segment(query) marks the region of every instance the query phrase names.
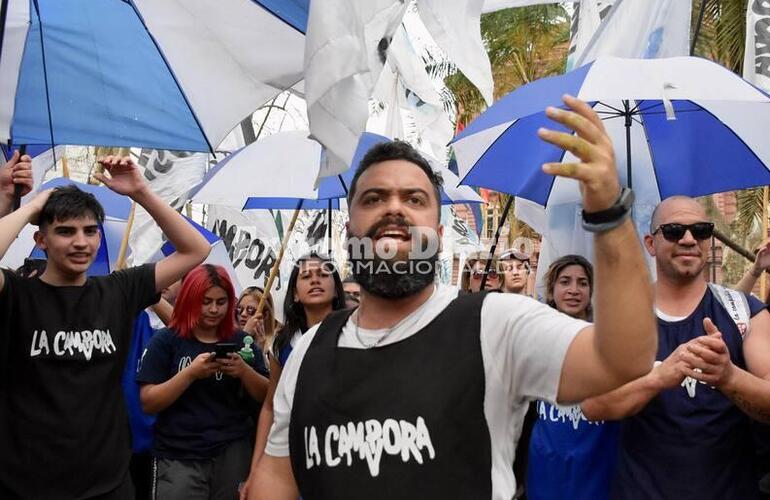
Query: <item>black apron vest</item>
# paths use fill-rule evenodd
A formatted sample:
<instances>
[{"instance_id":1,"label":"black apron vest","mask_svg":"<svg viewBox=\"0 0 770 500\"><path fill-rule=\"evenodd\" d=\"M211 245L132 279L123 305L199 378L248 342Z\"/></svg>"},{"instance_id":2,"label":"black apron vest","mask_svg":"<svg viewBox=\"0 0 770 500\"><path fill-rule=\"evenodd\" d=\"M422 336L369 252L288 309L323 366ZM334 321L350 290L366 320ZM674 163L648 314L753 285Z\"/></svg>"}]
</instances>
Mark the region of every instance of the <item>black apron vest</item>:
<instances>
[{"instance_id":1,"label":"black apron vest","mask_svg":"<svg viewBox=\"0 0 770 500\"><path fill-rule=\"evenodd\" d=\"M294 475L304 500L451 499L490 499L492 494L490 436L484 413L485 376L480 341L480 320L484 293L460 296L422 330L399 342L369 349L338 348L337 340L352 311L334 312L321 324L302 362L298 375L289 430L291 459Z\"/></svg>"}]
</instances>

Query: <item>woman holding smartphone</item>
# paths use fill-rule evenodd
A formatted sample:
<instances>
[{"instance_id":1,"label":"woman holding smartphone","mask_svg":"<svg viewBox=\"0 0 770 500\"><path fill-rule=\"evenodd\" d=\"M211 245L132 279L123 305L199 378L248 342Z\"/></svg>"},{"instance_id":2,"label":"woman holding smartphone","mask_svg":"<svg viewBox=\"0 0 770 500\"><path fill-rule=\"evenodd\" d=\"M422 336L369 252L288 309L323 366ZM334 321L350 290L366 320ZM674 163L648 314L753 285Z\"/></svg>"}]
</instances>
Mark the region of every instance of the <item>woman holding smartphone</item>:
<instances>
[{"instance_id":1,"label":"woman holding smartphone","mask_svg":"<svg viewBox=\"0 0 770 500\"><path fill-rule=\"evenodd\" d=\"M232 499L238 497L238 485L248 475L255 424L251 400L261 402L265 398L268 383L262 356L251 356L252 364L246 363L236 351L244 346L245 333L238 330L234 319L235 293L230 279L223 267L204 264L191 271L185 278L175 304L169 327L155 334L143 354L137 373L137 382L141 384L140 397L144 412L159 414L155 425L152 451L154 459L153 498L174 499Z\"/></svg>"}]
</instances>

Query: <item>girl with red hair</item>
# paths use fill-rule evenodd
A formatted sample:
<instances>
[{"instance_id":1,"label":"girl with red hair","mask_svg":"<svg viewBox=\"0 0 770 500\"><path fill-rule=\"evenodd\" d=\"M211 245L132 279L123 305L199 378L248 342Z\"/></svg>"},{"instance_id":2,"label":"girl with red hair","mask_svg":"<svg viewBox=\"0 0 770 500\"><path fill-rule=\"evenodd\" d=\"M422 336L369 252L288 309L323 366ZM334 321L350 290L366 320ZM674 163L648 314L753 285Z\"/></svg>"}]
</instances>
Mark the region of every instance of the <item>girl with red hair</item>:
<instances>
[{"instance_id":1,"label":"girl with red hair","mask_svg":"<svg viewBox=\"0 0 770 500\"><path fill-rule=\"evenodd\" d=\"M159 414L154 427L153 455L154 459L153 498L174 499L214 499L237 498L238 484L248 476L255 424L254 417L254 402L263 402L267 389L267 371L261 356L250 356L250 365L235 351L217 358L217 351L223 350L221 343L230 343L228 351L244 347L245 333L237 329L234 313L236 298L232 283L223 267L204 264L192 270L184 279L175 304L169 327L155 334L146 348L139 365L137 380L141 385L140 396L144 412Z\"/></svg>"}]
</instances>

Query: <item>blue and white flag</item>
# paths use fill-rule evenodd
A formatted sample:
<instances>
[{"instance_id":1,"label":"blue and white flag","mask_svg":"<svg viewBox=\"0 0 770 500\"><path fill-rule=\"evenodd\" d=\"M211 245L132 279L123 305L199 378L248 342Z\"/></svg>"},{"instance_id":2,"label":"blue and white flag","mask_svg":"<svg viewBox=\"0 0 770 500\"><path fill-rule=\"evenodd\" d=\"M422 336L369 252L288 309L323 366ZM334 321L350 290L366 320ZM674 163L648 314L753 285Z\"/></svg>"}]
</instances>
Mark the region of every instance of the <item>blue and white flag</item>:
<instances>
[{"instance_id":1,"label":"blue and white flag","mask_svg":"<svg viewBox=\"0 0 770 500\"><path fill-rule=\"evenodd\" d=\"M679 0L617 0L603 21L581 56L575 62L575 68L604 56L612 56L630 58L662 58L689 55L691 2Z\"/></svg>"}]
</instances>

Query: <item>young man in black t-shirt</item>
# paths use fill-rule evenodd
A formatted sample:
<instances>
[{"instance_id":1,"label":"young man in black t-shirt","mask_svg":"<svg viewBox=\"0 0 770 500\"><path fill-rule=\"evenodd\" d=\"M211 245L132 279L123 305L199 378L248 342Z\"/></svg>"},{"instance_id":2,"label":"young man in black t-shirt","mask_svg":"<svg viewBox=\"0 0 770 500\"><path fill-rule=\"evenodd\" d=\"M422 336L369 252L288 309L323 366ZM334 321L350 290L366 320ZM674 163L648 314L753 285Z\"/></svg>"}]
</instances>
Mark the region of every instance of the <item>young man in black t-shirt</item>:
<instances>
[{"instance_id":1,"label":"young man in black t-shirt","mask_svg":"<svg viewBox=\"0 0 770 500\"><path fill-rule=\"evenodd\" d=\"M0 498L82 499L91 498L128 499L134 495L128 472L130 445L128 425L120 383L133 321L140 311L157 300L157 294L206 258L210 247L204 238L166 203L149 190L140 173L129 158L108 157L101 162L108 174L96 176L112 190L127 196L146 209L178 251L157 263L116 272L104 277L88 278L86 272L97 254L101 238L99 227L105 212L93 196L71 186L43 192L23 207L0 219L0 258L27 222L41 227L35 235L36 245L47 253L48 265L39 279L23 279L4 269L0 274L0 461Z\"/></svg>"}]
</instances>

